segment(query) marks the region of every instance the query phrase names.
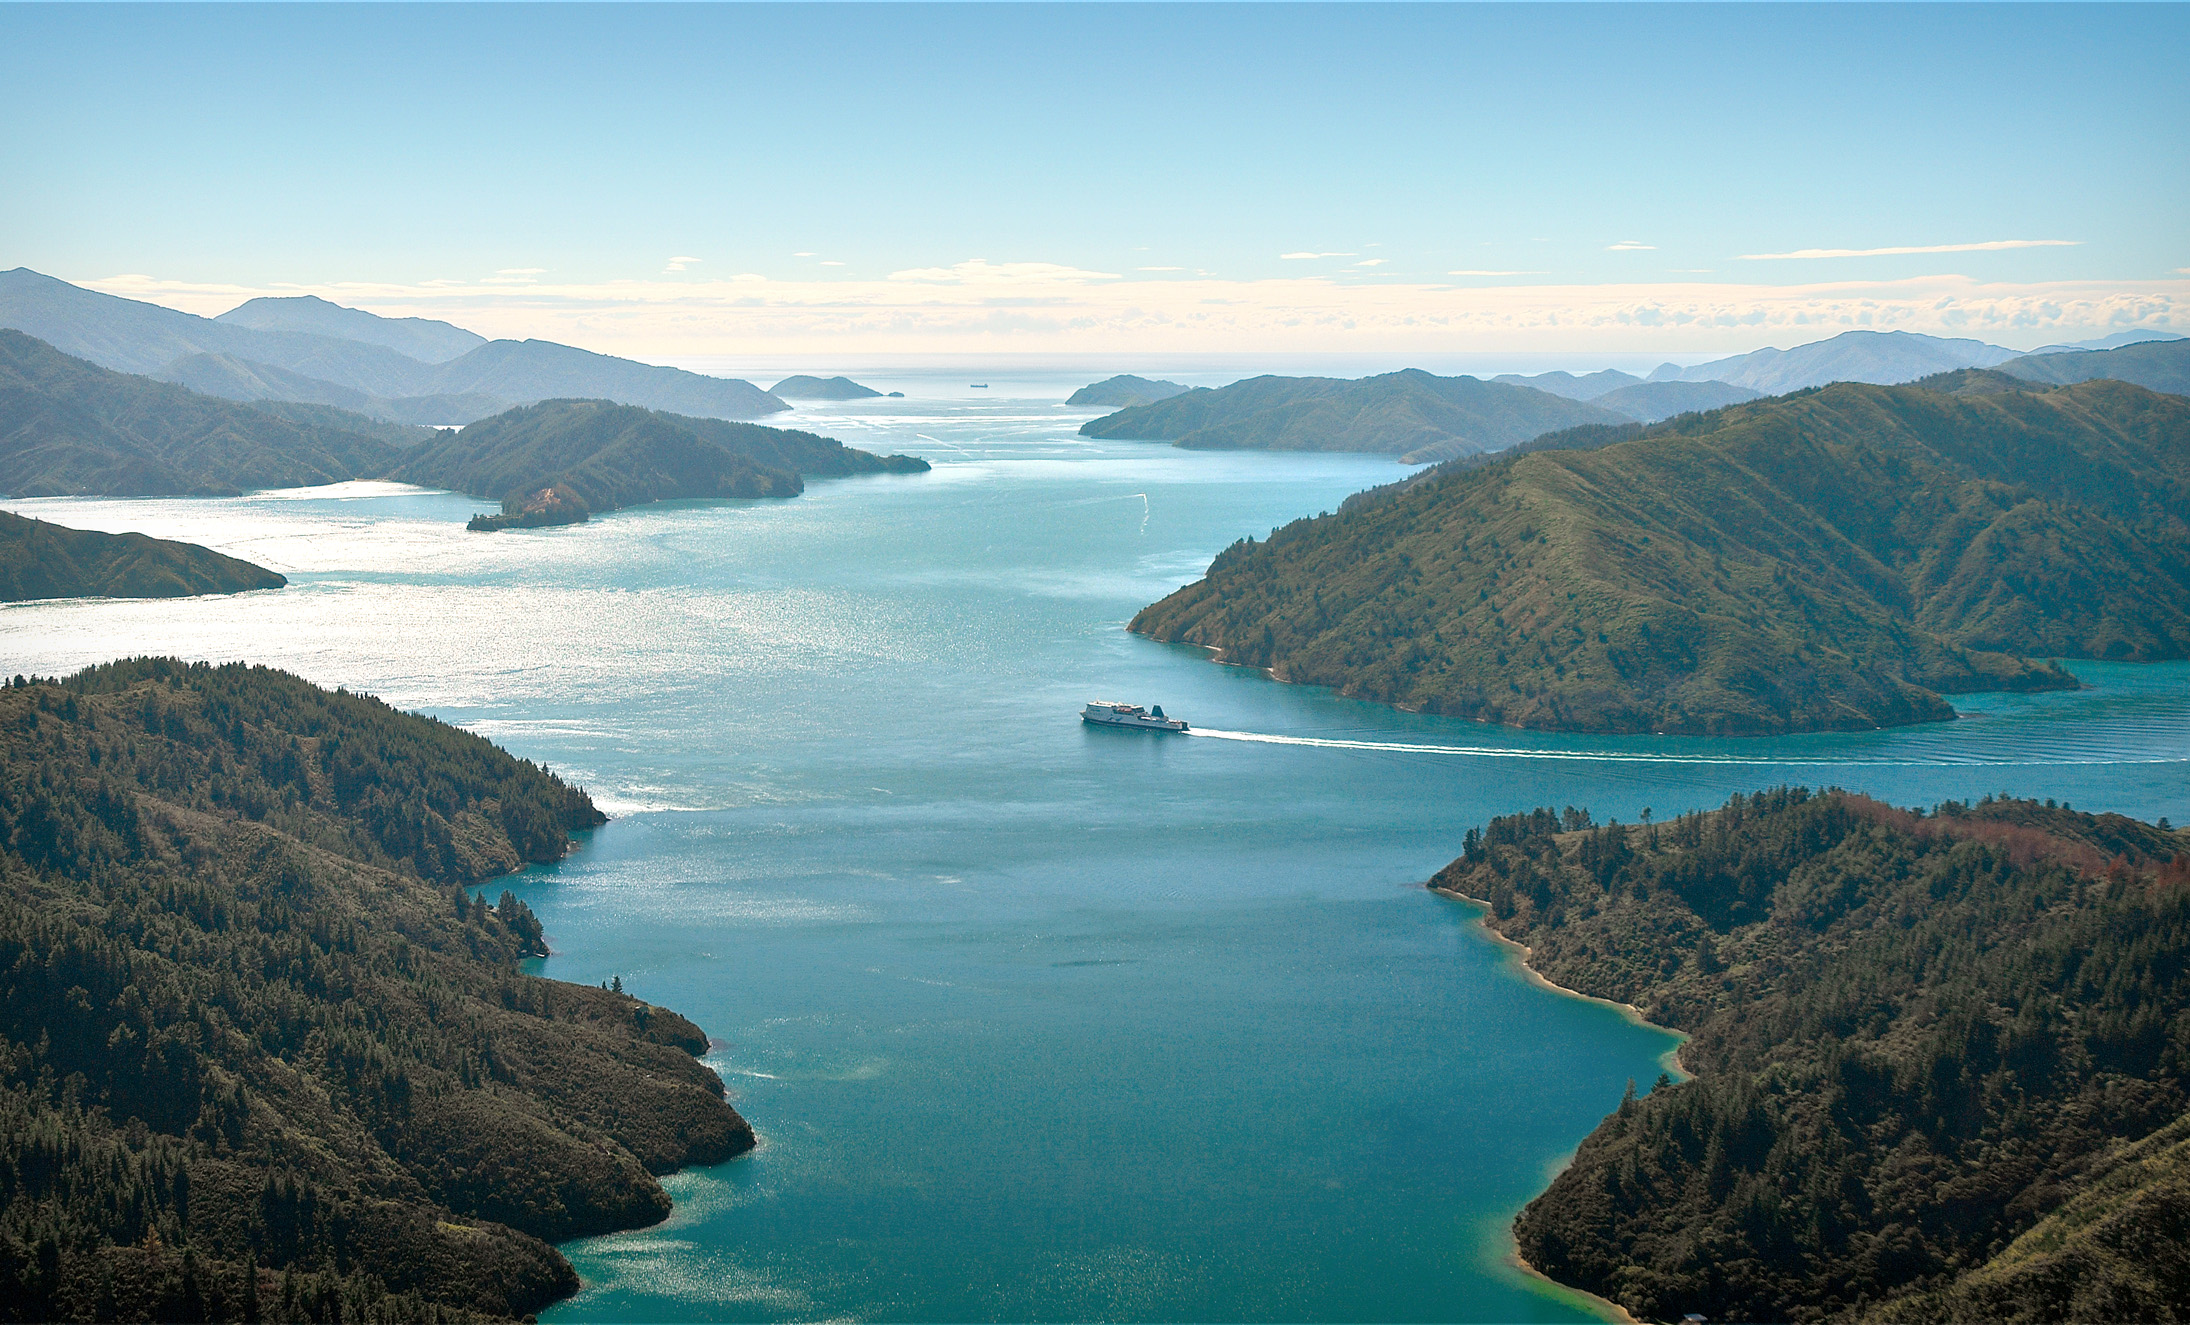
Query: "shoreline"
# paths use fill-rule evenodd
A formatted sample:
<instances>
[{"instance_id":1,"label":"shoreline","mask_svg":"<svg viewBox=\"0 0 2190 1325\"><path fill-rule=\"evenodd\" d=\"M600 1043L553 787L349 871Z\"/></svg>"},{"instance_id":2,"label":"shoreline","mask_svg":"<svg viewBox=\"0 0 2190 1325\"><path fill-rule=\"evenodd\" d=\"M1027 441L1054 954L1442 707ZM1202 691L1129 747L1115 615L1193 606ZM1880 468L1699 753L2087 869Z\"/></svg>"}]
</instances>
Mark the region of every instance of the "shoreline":
<instances>
[{"instance_id":1,"label":"shoreline","mask_svg":"<svg viewBox=\"0 0 2190 1325\"><path fill-rule=\"evenodd\" d=\"M1635 1005L1584 993L1553 982L1530 964L1534 949L1501 933L1487 922L1491 907L1487 900L1471 897L1457 891L1429 884L1424 886L1433 894L1478 908L1477 923L1488 937L1511 955L1517 967L1532 985L1558 995L1612 1008L1633 1025L1677 1037L1677 1042L1658 1057L1659 1064L1676 1083L1692 1080L1694 1076L1680 1060L1679 1054L1689 1038L1685 1032L1650 1021Z\"/></svg>"},{"instance_id":2,"label":"shoreline","mask_svg":"<svg viewBox=\"0 0 2190 1325\"><path fill-rule=\"evenodd\" d=\"M1530 1263L1520 1251L1509 1227L1507 1237L1509 1245L1505 1263L1533 1282L1535 1287L1559 1298L1569 1300L1577 1299L1599 1310L1612 1325L1643 1325L1638 1319L1617 1302L1562 1283L1546 1275Z\"/></svg>"},{"instance_id":3,"label":"shoreline","mask_svg":"<svg viewBox=\"0 0 2190 1325\"><path fill-rule=\"evenodd\" d=\"M1503 934L1489 924L1490 903L1447 888L1425 885L1430 893L1477 908L1476 923L1487 936L1504 950L1529 983L1554 994L1612 1008L1631 1024L1675 1036L1677 1041L1657 1058L1662 1068L1677 1082L1694 1079L1680 1061L1680 1052L1688 1040L1687 1034L1651 1021L1634 1005L1587 994L1553 982L1530 964L1534 949ZM1523 1256L1510 1220L1504 1228L1505 1250L1504 1263L1538 1288L1562 1299L1588 1305L1614 1325L1641 1325L1625 1307L1610 1299L1561 1282L1543 1273ZM1571 1156L1546 1179L1546 1185L1571 1163Z\"/></svg>"}]
</instances>

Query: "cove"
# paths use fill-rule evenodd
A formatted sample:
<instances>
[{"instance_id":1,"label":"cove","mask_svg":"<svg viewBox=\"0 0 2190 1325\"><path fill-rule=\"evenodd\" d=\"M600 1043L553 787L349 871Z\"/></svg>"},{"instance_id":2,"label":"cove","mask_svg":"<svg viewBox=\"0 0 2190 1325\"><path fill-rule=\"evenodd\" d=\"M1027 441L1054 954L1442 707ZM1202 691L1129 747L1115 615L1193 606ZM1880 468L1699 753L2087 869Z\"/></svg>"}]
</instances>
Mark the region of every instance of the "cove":
<instances>
[{"instance_id":1,"label":"cove","mask_svg":"<svg viewBox=\"0 0 2190 1325\"><path fill-rule=\"evenodd\" d=\"M1853 787L1905 804L2003 791L2178 818L2190 729L2190 667L2072 666L2093 688L2054 696L1962 696L1966 720L1918 729L1753 741L1588 738L1505 731L1360 704L1124 635L1131 612L1197 574L1217 549L1402 472L1372 457L1195 453L1073 436L1084 417L1045 398L940 399L908 381L908 399L804 409L775 421L934 461L934 474L813 483L796 501L663 504L533 535L465 535L466 498L368 485L203 502L10 502L63 524L190 538L283 570L292 589L225 600L24 604L0 609L6 670L50 673L133 652L269 662L461 723L587 784L616 817L568 860L511 881L548 927L550 978L607 980L692 1017L719 1039L710 1059L764 1139L752 1156L667 1180L678 1207L666 1225L566 1247L588 1288L550 1316L570 1320L920 1319L1572 1320L1588 1313L1503 1265L1508 1220L1634 1080L1646 1088L1670 1039L1601 1006L1534 988L1461 906L1419 886L1489 816L1544 803L1665 816L1785 780ZM1144 702L1244 740L1085 730L1074 714L1094 697Z\"/></svg>"}]
</instances>

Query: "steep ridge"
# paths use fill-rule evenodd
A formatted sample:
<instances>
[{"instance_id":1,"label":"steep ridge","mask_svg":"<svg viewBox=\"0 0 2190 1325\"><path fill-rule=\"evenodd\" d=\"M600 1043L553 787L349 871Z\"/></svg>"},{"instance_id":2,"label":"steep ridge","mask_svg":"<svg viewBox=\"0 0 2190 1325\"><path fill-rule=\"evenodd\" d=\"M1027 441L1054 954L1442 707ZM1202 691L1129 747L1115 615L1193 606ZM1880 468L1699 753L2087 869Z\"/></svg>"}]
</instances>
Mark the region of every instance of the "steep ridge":
<instances>
[{"instance_id":1,"label":"steep ridge","mask_svg":"<svg viewBox=\"0 0 2190 1325\"><path fill-rule=\"evenodd\" d=\"M2073 686L2068 673L2028 658L2168 659L2190 654L2190 401L2108 381L2035 392L1996 372L1938 380L1939 389L1845 384L1671 420L1593 449L1542 449L1472 469L1457 466L1227 549L1201 579L1139 613L1130 628L1162 640L1200 644L1289 680L1457 716L1551 729L1738 734L1862 728L1950 718L1944 693Z\"/></svg>"},{"instance_id":2,"label":"steep ridge","mask_svg":"<svg viewBox=\"0 0 2190 1325\"><path fill-rule=\"evenodd\" d=\"M195 544L156 539L140 533L113 534L75 529L0 511L0 601L87 597L160 598L278 588L288 583L283 575Z\"/></svg>"},{"instance_id":3,"label":"steep ridge","mask_svg":"<svg viewBox=\"0 0 2190 1325\"><path fill-rule=\"evenodd\" d=\"M1363 379L1258 377L1217 389L1197 389L1146 405L1130 407L1082 425L1079 432L1090 437L1170 441L1184 448L1350 451L1395 455L1413 464L1506 447L1546 432L1589 423L1622 422L1626 416L1529 388L1465 377L1441 378L1417 369Z\"/></svg>"},{"instance_id":4,"label":"steep ridge","mask_svg":"<svg viewBox=\"0 0 2190 1325\"><path fill-rule=\"evenodd\" d=\"M383 346L426 364L449 362L487 343L487 338L443 321L420 318L390 318L338 305L316 296L256 297L213 319L217 322L259 330L296 331Z\"/></svg>"},{"instance_id":5,"label":"steep ridge","mask_svg":"<svg viewBox=\"0 0 2190 1325\"><path fill-rule=\"evenodd\" d=\"M1650 380L1721 381L1773 395L1841 381L1892 385L1958 369L1990 367L2017 357L2018 352L1967 338L1941 338L1916 333L1857 330L1785 350L1767 348L1682 369L1669 365L1652 374Z\"/></svg>"},{"instance_id":6,"label":"steep ridge","mask_svg":"<svg viewBox=\"0 0 2190 1325\"><path fill-rule=\"evenodd\" d=\"M0 492L19 497L78 494L123 496L228 495L254 489L300 486L377 476L392 464L397 453L381 441L352 432L288 420L244 405L199 395L182 387L101 368L17 331L0 330Z\"/></svg>"},{"instance_id":7,"label":"steep ridge","mask_svg":"<svg viewBox=\"0 0 2190 1325\"><path fill-rule=\"evenodd\" d=\"M879 457L809 433L713 419L692 418L600 401L549 401L503 413L415 449L390 476L401 481L446 488L504 502L506 514L520 514L526 502L544 490L566 485L589 511L600 512L670 498L793 496L803 490L802 475L833 476L877 472L924 472L928 463L905 456Z\"/></svg>"},{"instance_id":8,"label":"steep ridge","mask_svg":"<svg viewBox=\"0 0 2190 1325\"><path fill-rule=\"evenodd\" d=\"M395 397L376 395L230 355L198 354L181 357L150 375L156 379L183 385L202 394L256 404L267 401L332 407L384 422L413 426L462 424L512 407L509 401L478 393Z\"/></svg>"},{"instance_id":9,"label":"steep ridge","mask_svg":"<svg viewBox=\"0 0 2190 1325\"><path fill-rule=\"evenodd\" d=\"M2134 383L2152 390L2190 396L2190 338L2141 342L2113 349L2040 354L2014 359L2000 365L2000 371L2033 382L2064 384L2104 378Z\"/></svg>"},{"instance_id":10,"label":"steep ridge","mask_svg":"<svg viewBox=\"0 0 2190 1325\"><path fill-rule=\"evenodd\" d=\"M570 835L603 819L583 792L465 732L267 669L142 659L0 690L0 1154L0 1302L12 1319L423 1321L524 1316L579 1286L552 1241L659 1222L670 1204L654 1175L749 1150L753 1132L724 1101L721 1080L694 1059L707 1040L689 1021L621 993L522 975L519 960L546 952L539 921L509 892L493 907L468 889L525 863L562 857Z\"/></svg>"},{"instance_id":11,"label":"steep ridge","mask_svg":"<svg viewBox=\"0 0 2190 1325\"><path fill-rule=\"evenodd\" d=\"M221 355L387 401L404 402L423 397L484 397L484 413L512 403L581 396L734 419L758 418L789 407L749 383L640 363L539 340L487 342L443 363L427 363L372 341L343 338L360 326L353 318L312 318L311 324L345 335L246 326L98 293L21 268L0 274L0 326L16 328L105 367L133 373L154 373L195 355ZM476 419L435 413L452 403L446 400L435 406L391 410L385 415L402 422L455 423ZM380 340L391 321L355 310L337 309L364 319ZM354 406L368 413L382 413L378 406ZM316 396L313 403L344 404Z\"/></svg>"},{"instance_id":12,"label":"steep ridge","mask_svg":"<svg viewBox=\"0 0 2190 1325\"><path fill-rule=\"evenodd\" d=\"M1911 813L1846 793L1778 789L1652 827L1595 826L1574 807L1505 817L1467 835L1464 852L1431 885L1484 903L1488 927L1529 948L1529 965L1562 986L1626 1004L1689 1035L1680 1060L1695 1079L1625 1099L1515 1224L1523 1255L1550 1277L1614 1300L1643 1319L1948 1321L1952 1320L2172 1320L2190 1280L2179 1231L2190 1221L2190 832L2030 801L1993 800Z\"/></svg>"}]
</instances>

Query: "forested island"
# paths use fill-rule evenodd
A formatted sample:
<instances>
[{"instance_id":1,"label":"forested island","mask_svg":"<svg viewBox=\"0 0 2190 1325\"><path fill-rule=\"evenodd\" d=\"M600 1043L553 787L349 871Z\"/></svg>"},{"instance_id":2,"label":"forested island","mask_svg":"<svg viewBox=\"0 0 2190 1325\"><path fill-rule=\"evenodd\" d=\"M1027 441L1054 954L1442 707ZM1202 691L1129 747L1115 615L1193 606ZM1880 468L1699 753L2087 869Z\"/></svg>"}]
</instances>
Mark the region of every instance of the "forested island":
<instances>
[{"instance_id":1,"label":"forested island","mask_svg":"<svg viewBox=\"0 0 2190 1325\"><path fill-rule=\"evenodd\" d=\"M802 491L804 476L926 472L928 462L908 456L877 456L810 433L714 419L693 418L594 400L562 400L514 409L417 448L393 471L392 478L503 501L503 515L521 523L528 505L540 506L542 492L564 491L583 510L598 513L663 499L792 496Z\"/></svg>"},{"instance_id":2,"label":"forested island","mask_svg":"<svg viewBox=\"0 0 2190 1325\"><path fill-rule=\"evenodd\" d=\"M188 543L156 539L140 533L113 534L80 530L0 511L0 601L86 597L162 598L280 588L288 581L277 572Z\"/></svg>"},{"instance_id":3,"label":"forested island","mask_svg":"<svg viewBox=\"0 0 2190 1325\"><path fill-rule=\"evenodd\" d=\"M1531 388L1463 376L1447 378L1412 369L1359 380L1262 376L1215 389L1197 388L1083 423L1078 432L1089 437L1168 441L1188 449L1251 449L1364 452L1393 455L1410 463L1425 463L1510 446L1550 431L1584 424L1628 422L1629 416Z\"/></svg>"},{"instance_id":4,"label":"forested island","mask_svg":"<svg viewBox=\"0 0 2190 1325\"><path fill-rule=\"evenodd\" d=\"M670 1205L654 1175L748 1150L754 1137L699 1061L706 1037L683 1018L622 993L525 976L517 962L546 951L539 921L507 890L493 906L471 889L525 863L561 858L572 834L603 822L584 792L468 733L270 669L141 659L0 687L0 1281L0 1320L430 1321L521 1317L578 1287L553 1241L659 1221Z\"/></svg>"},{"instance_id":5,"label":"forested island","mask_svg":"<svg viewBox=\"0 0 2190 1325\"><path fill-rule=\"evenodd\" d=\"M2033 801L1994 799L1909 812L1854 794L1781 788L1653 826L1595 825L1586 811L1545 809L1493 820L1430 885L1486 905L1485 924L1528 949L1528 964L1552 981L1585 994L1636 1005L1647 1018L1689 1033L1680 1060L1695 1079L1629 1095L1515 1225L1522 1253L1539 1270L1653 1320L2097 1321L2174 1319L2190 1292L2182 1229L2190 1225L2190 832Z\"/></svg>"},{"instance_id":6,"label":"forested island","mask_svg":"<svg viewBox=\"0 0 2190 1325\"><path fill-rule=\"evenodd\" d=\"M1966 370L1903 388L1844 383L1665 421L1550 435L1491 463L1458 462L1227 549L1200 579L1136 615L1134 632L1217 649L1224 661L1410 708L1519 726L1583 731L1736 734L1858 729L1952 718L1949 693L2075 686L2054 659L2160 660L2190 655L2190 401L2107 380L2049 389L1997 373Z\"/></svg>"}]
</instances>

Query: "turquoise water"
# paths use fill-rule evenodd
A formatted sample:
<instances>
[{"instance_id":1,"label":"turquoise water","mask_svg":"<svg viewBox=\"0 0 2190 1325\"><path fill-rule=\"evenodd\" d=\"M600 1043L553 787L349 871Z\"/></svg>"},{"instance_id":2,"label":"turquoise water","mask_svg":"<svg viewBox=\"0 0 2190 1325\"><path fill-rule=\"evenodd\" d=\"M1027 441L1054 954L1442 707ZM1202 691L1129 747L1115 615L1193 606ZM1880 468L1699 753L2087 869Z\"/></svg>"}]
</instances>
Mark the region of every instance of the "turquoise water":
<instances>
[{"instance_id":1,"label":"turquoise water","mask_svg":"<svg viewBox=\"0 0 2190 1325\"><path fill-rule=\"evenodd\" d=\"M15 501L9 507L72 524L194 538L285 570L288 591L177 603L58 603L0 607L4 671L52 672L136 651L263 660L440 714L585 782L617 817L568 860L517 879L555 946L544 975L625 986L694 1017L719 1040L710 1058L764 1138L754 1155L668 1180L678 1208L667 1225L569 1246L588 1287L557 1320L923 1319L1582 1319L1585 1312L1504 1265L1509 1218L1634 1079L1648 1085L1670 1040L1603 1007L1533 988L1461 907L1418 887L1486 816L1543 803L1664 816L1784 780L1857 787L1905 804L2004 790L2148 816L2190 817L2190 667L2075 667L2094 688L2061 696L1965 698L1966 720L1921 729L1764 741L1580 738L1509 732L1357 704L1123 634L1131 611L1197 574L1220 547L1398 474L1396 464L1362 457L1211 455L1073 437L1085 412L903 384L916 399L802 410L792 423L936 461L933 474L816 483L794 502L654 505L567 530L467 536L467 499L371 484L211 502ZM1073 714L1094 697L1157 703L1218 735L1180 738L1084 729Z\"/></svg>"}]
</instances>

